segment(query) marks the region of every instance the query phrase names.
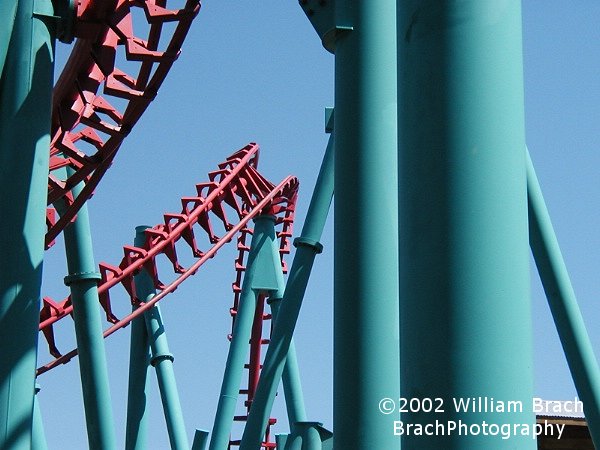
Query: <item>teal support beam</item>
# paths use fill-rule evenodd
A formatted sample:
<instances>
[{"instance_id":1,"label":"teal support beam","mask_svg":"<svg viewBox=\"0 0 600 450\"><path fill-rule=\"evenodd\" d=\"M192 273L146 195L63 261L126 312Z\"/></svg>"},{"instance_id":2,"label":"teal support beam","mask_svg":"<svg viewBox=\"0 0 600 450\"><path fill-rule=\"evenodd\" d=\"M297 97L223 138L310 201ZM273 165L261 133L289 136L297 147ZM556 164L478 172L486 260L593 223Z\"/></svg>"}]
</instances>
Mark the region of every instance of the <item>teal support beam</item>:
<instances>
[{"instance_id":1,"label":"teal support beam","mask_svg":"<svg viewBox=\"0 0 600 450\"><path fill-rule=\"evenodd\" d=\"M81 380L89 448L101 450L117 449L112 411L112 407L100 309L97 286L100 275L96 270L93 254L91 235L87 206L85 204L78 213L76 219L64 229L64 238L69 276L65 276L65 283L70 289L73 308L73 317L79 358L78 358ZM56 203L55 207L61 215L65 210L64 205ZM81 184L73 188L74 196L78 195L82 188Z\"/></svg>"},{"instance_id":2,"label":"teal support beam","mask_svg":"<svg viewBox=\"0 0 600 450\"><path fill-rule=\"evenodd\" d=\"M205 430L201 430L197 429L195 433L194 438L192 445L191 450L205 450L208 439L209 432Z\"/></svg>"},{"instance_id":3,"label":"teal support beam","mask_svg":"<svg viewBox=\"0 0 600 450\"><path fill-rule=\"evenodd\" d=\"M398 79L400 231L401 373L402 398L441 399L444 413L410 412L402 415L403 424L454 423L472 424L497 423L515 425L536 423L531 404L533 393L531 315L527 212L521 14L521 1L472 0L441 2L424 0L398 0ZM508 440L482 433L437 433L431 436L403 435L402 448L426 450L533 449L537 448L530 434L513 433ZM479 398L496 402L517 402L514 408L501 413L471 404ZM463 413L454 401L471 401L470 410Z\"/></svg>"},{"instance_id":4,"label":"teal support beam","mask_svg":"<svg viewBox=\"0 0 600 450\"><path fill-rule=\"evenodd\" d=\"M53 5L51 0L2 0L0 8L0 142L0 181L2 188L0 202L3 218L0 228L0 246L2 253L0 260L0 398L0 450L30 450L32 443L32 428L42 265L44 250L45 218L51 119L50 115L54 60L54 39L52 29L42 15L53 15Z\"/></svg>"},{"instance_id":5,"label":"teal support beam","mask_svg":"<svg viewBox=\"0 0 600 450\"><path fill-rule=\"evenodd\" d=\"M173 367L174 356L170 353L164 326L158 304L144 313L147 337L151 350L151 357L150 364L155 368L169 437L170 445L172 450L186 450L190 449L182 413ZM143 269L135 279L135 286L138 298L148 301L156 294L151 276ZM144 230L148 227L138 226L136 231L135 246L143 247L145 236Z\"/></svg>"},{"instance_id":6,"label":"teal support beam","mask_svg":"<svg viewBox=\"0 0 600 450\"><path fill-rule=\"evenodd\" d=\"M292 430L295 423L307 420L302 390L300 374L296 353L294 341L291 339L288 346L287 356L285 359L283 372L278 380L282 379L289 426ZM279 316L279 311L282 298L272 298L268 300L271 307L273 321L276 323ZM263 411L262 416L263 421L265 415L269 418L271 407L266 411L260 402L260 407L256 406L256 395L251 406L259 416L259 411ZM265 427L259 428L254 432L258 434L261 429L263 435L266 428L266 423ZM264 373L264 363L261 372L261 379ZM249 429L248 424L246 424L245 432ZM249 437L247 442L253 442ZM242 441L241 449L245 447Z\"/></svg>"},{"instance_id":7,"label":"teal support beam","mask_svg":"<svg viewBox=\"0 0 600 450\"><path fill-rule=\"evenodd\" d=\"M336 0L336 27L340 30L352 30L338 33L335 43L335 164L334 247L334 357L333 420L334 446L337 450L356 449L382 449L391 450L399 448L399 439L393 434L393 422L399 415L382 415L376 407L382 398L399 398L398 263L397 249L398 229L397 158L396 35L396 0L361 1L353 0Z\"/></svg>"},{"instance_id":8,"label":"teal support beam","mask_svg":"<svg viewBox=\"0 0 600 450\"><path fill-rule=\"evenodd\" d=\"M529 238L532 251L558 333L579 397L583 403L584 411L592 439L596 448L600 448L600 370L592 347L558 243L542 193L529 153L527 153L527 186L529 214Z\"/></svg>"},{"instance_id":9,"label":"teal support beam","mask_svg":"<svg viewBox=\"0 0 600 450\"><path fill-rule=\"evenodd\" d=\"M33 428L32 441L31 450L48 450L45 435L43 422L40 408L39 403L39 398L38 396L40 389L36 382L35 391L34 405Z\"/></svg>"},{"instance_id":10,"label":"teal support beam","mask_svg":"<svg viewBox=\"0 0 600 450\"><path fill-rule=\"evenodd\" d=\"M279 262L279 254L275 255L273 250L276 246L276 236L274 228L274 218L270 216L259 216L254 219L255 225L246 266L242 289L235 321L220 394L209 446L209 450L227 450L229 443L229 437L234 416L250 338L252 325L256 306L257 296L262 292L274 293L281 295L279 291L282 281L281 267Z\"/></svg>"},{"instance_id":11,"label":"teal support beam","mask_svg":"<svg viewBox=\"0 0 600 450\"><path fill-rule=\"evenodd\" d=\"M333 136L331 135L323 160L300 237L295 240L296 251L280 306L276 306L277 301L271 303L274 321L270 343L264 361L259 382L242 440L240 450L257 449L261 438L266 428L280 381L287 368L297 360L289 357L290 352L295 352L292 338L297 321L315 257L323 248L319 242L327 217L333 195L334 176L333 172L334 152ZM305 418L293 417L294 413L289 410L292 402L285 399L292 430L293 423L306 420ZM293 367L291 372L297 372Z\"/></svg>"},{"instance_id":12,"label":"teal support beam","mask_svg":"<svg viewBox=\"0 0 600 450\"><path fill-rule=\"evenodd\" d=\"M322 427L322 423L305 421L297 423L294 431L285 437L285 441L281 447L281 450L333 450L333 434L329 431Z\"/></svg>"},{"instance_id":13,"label":"teal support beam","mask_svg":"<svg viewBox=\"0 0 600 450\"><path fill-rule=\"evenodd\" d=\"M185 428L173 367L174 356L169 352L167 340L158 304L145 313L146 325L152 352L151 364L156 370L160 393L164 411L171 448L173 450L187 450L190 448ZM147 297L148 300L152 297Z\"/></svg>"},{"instance_id":14,"label":"teal support beam","mask_svg":"<svg viewBox=\"0 0 600 450\"><path fill-rule=\"evenodd\" d=\"M130 351L128 391L125 450L147 450L148 413L147 406L147 395L149 383L148 373L150 368L151 353L146 328L145 318L141 316L134 319L131 324ZM148 226L136 227L134 243L135 247L143 247L145 236L143 232ZM133 277L136 286L142 286L148 281L146 272L141 272ZM151 283L146 289L153 290ZM132 309L137 309L134 305Z\"/></svg>"}]
</instances>

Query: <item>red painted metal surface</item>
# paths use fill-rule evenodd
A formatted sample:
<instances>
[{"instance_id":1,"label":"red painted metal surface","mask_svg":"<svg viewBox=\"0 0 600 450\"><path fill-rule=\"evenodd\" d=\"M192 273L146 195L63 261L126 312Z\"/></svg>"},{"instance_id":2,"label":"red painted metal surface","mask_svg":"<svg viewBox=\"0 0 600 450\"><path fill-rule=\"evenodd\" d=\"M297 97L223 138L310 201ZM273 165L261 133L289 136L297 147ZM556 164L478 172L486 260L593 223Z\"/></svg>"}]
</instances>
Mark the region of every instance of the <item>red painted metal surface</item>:
<instances>
[{"instance_id":1,"label":"red painted metal surface","mask_svg":"<svg viewBox=\"0 0 600 450\"><path fill-rule=\"evenodd\" d=\"M78 39L53 92L52 131L48 185L48 206L62 198L67 206L66 212L59 218L51 206L47 214L46 248L51 246L55 238L74 217L86 200L90 198L103 175L110 166L121 144L156 95L170 68L179 55L190 25L200 9L200 0L186 0L182 9L168 9L167 0L79 0L75 35ZM77 199L73 197L72 188L82 181L85 185ZM57 171L67 166L74 169L74 173L66 178Z\"/></svg>"},{"instance_id":2,"label":"red painted metal surface","mask_svg":"<svg viewBox=\"0 0 600 450\"><path fill-rule=\"evenodd\" d=\"M111 325L104 333L106 337L123 327L173 290L188 277L192 275L225 244L229 242L239 233L243 236L252 232L247 223L254 217L261 214L270 214L276 216L276 225L282 230L278 232L280 239L280 251L282 255L288 253L298 185L296 178L288 177L277 185L272 184L257 171L258 149L257 144L249 144L219 165L219 169L209 173L209 182L196 184L196 196L182 197L182 209L180 213L168 213L164 215L164 222L146 230L146 241L143 247L124 246L124 256L118 266L100 263L101 280L98 286L100 302ZM40 316L40 328L48 343L50 352L56 359L37 369L39 375L60 364L64 364L77 354L76 349L61 355L55 343L53 325L71 313L73 308L69 297L59 302L45 296ZM137 297L132 277L143 267L153 278L155 286L159 291L153 299L145 303ZM113 312L110 295L110 289L120 284L125 290L131 303L141 307L119 320ZM177 278L166 284L160 281L156 257L164 257L169 260ZM188 268L183 267L176 253L182 247L190 251L195 261ZM210 247L205 250L199 249L199 229L205 235ZM241 283L241 269L238 269L234 292L236 283ZM225 234L219 238L215 233L218 226ZM244 244L240 252L248 252ZM236 302L239 296L236 292Z\"/></svg>"}]
</instances>

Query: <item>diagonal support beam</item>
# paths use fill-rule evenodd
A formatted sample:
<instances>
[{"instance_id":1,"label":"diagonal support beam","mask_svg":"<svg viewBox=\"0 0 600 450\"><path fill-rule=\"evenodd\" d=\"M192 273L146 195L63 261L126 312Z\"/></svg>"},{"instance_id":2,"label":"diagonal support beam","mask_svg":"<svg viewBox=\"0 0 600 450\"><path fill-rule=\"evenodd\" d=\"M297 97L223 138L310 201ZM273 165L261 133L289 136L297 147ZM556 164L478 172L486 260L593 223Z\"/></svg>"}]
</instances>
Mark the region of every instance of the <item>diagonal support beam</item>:
<instances>
[{"instance_id":1,"label":"diagonal support beam","mask_svg":"<svg viewBox=\"0 0 600 450\"><path fill-rule=\"evenodd\" d=\"M596 448L600 448L600 369L593 350L558 243L533 165L527 150L527 183L530 244L535 261L567 361L579 396L582 401L591 436Z\"/></svg>"},{"instance_id":2,"label":"diagonal support beam","mask_svg":"<svg viewBox=\"0 0 600 450\"><path fill-rule=\"evenodd\" d=\"M333 160L334 156L333 136L331 136L328 144L300 238L295 241L297 248L282 301L275 321L270 343L264 363L259 383L244 433L240 450L256 450L260 437L267 425L279 383L283 375L288 355L293 344L292 339L311 271L316 255L321 252L322 246L319 242L330 207L334 188Z\"/></svg>"}]
</instances>

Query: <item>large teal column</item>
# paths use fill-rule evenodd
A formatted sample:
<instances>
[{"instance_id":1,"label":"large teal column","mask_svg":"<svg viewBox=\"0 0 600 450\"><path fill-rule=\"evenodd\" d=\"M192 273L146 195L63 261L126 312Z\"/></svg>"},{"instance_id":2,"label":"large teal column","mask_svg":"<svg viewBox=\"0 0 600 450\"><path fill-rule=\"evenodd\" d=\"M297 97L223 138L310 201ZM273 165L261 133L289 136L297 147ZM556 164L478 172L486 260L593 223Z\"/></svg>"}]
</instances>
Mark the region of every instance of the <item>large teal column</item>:
<instances>
[{"instance_id":1,"label":"large teal column","mask_svg":"<svg viewBox=\"0 0 600 450\"><path fill-rule=\"evenodd\" d=\"M101 450L117 449L114 425L101 317L97 286L100 276L96 269L94 261L90 226L87 206L83 205L74 221L64 229L64 238L69 276L65 276L65 284L69 286L73 308L73 318L78 352L78 356L89 448ZM72 189L76 197L82 189L81 184ZM64 205L56 203L58 213L64 212Z\"/></svg>"},{"instance_id":2,"label":"large teal column","mask_svg":"<svg viewBox=\"0 0 600 450\"><path fill-rule=\"evenodd\" d=\"M286 368L295 362L295 357L287 359L291 350L295 354L292 338L316 255L322 251L322 246L319 242L327 217L333 195L334 183L333 165L334 153L333 137L330 138L322 164L300 237L294 242L297 247L280 307L272 303L274 323L269 346L264 361L259 383L244 432L240 450L258 449L260 440L266 428L278 387ZM286 398L286 406L288 406L288 416L292 416L289 410L291 406ZM303 421L307 419L293 419L289 422Z\"/></svg>"},{"instance_id":3,"label":"large teal column","mask_svg":"<svg viewBox=\"0 0 600 450\"><path fill-rule=\"evenodd\" d=\"M395 0L335 0L335 24L338 30L335 45L335 135L334 272L334 357L333 428L335 449L399 449L399 439L393 435L393 422L399 415L382 415L377 408L381 398L399 398L399 384L397 214L397 130Z\"/></svg>"},{"instance_id":4,"label":"large teal column","mask_svg":"<svg viewBox=\"0 0 600 450\"><path fill-rule=\"evenodd\" d=\"M0 226L0 246L2 253L0 260L0 372L0 450L30 450L32 442L32 428L41 277L44 248L45 220L49 149L50 113L54 58L54 40L50 25L41 15L53 15L53 6L51 0L2 0L0 20L0 176L1 189L0 206L3 217Z\"/></svg>"},{"instance_id":5,"label":"large teal column","mask_svg":"<svg viewBox=\"0 0 600 450\"><path fill-rule=\"evenodd\" d=\"M530 245L565 355L579 396L583 404L584 412L595 447L600 449L600 370L576 298L558 243L534 168L528 152L527 153L527 174Z\"/></svg>"},{"instance_id":6,"label":"large teal column","mask_svg":"<svg viewBox=\"0 0 600 450\"><path fill-rule=\"evenodd\" d=\"M45 435L44 427L40 408L39 403L39 399L38 395L40 391L39 384L38 386L36 382L34 404L34 409L32 433L32 439L31 450L48 450Z\"/></svg>"},{"instance_id":7,"label":"large teal column","mask_svg":"<svg viewBox=\"0 0 600 450\"><path fill-rule=\"evenodd\" d=\"M532 409L532 339L530 305L521 18L521 1L473 0L434 2L426 0L398 0L399 122L400 263L401 371L402 397L441 400L440 412L417 412L402 414L403 425L441 422L446 427L426 436L403 435L402 448L426 450L536 449L536 443L532 436L513 431L507 440L483 431L483 424L532 425L535 419ZM470 412L462 412L459 402L468 402Z\"/></svg>"}]
</instances>

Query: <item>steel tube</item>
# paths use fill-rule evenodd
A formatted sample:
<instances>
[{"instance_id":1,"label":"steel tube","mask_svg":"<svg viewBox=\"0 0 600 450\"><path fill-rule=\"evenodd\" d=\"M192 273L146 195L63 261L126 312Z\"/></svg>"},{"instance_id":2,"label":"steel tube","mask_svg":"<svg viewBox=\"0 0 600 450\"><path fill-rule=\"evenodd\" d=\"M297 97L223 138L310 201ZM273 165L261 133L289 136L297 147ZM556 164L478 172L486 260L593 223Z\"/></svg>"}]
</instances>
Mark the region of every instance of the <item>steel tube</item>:
<instances>
[{"instance_id":1,"label":"steel tube","mask_svg":"<svg viewBox=\"0 0 600 450\"><path fill-rule=\"evenodd\" d=\"M0 24L0 146L0 182L3 186L0 206L4 218L0 227L0 247L3 253L0 262L0 422L0 449L29 450L32 444L32 427L42 265L44 250L45 218L51 117L50 110L54 63L54 37L51 24L43 19L42 14L53 15L53 3L49 0L2 0Z\"/></svg>"},{"instance_id":2,"label":"steel tube","mask_svg":"<svg viewBox=\"0 0 600 450\"><path fill-rule=\"evenodd\" d=\"M227 450L229 443L229 437L239 394L240 385L244 368L256 305L257 297L265 288L276 289L277 285L262 285L260 274L261 269L266 270L272 275L278 276L272 265L272 246L268 244L275 239L273 218L269 216L258 216L254 219L255 226L248 256L241 294L237 311L222 384L209 446L209 450Z\"/></svg>"},{"instance_id":3,"label":"steel tube","mask_svg":"<svg viewBox=\"0 0 600 450\"><path fill-rule=\"evenodd\" d=\"M173 367L174 358L170 352L160 312L159 305L155 305L154 307L145 313L146 325L152 352L151 364L155 367L158 381L161 398L171 447L172 450L187 450L190 448L185 428ZM151 298L151 295L145 298Z\"/></svg>"},{"instance_id":4,"label":"steel tube","mask_svg":"<svg viewBox=\"0 0 600 450\"><path fill-rule=\"evenodd\" d=\"M395 0L335 0L335 25L338 33L335 42L335 181L334 234L334 356L333 428L335 449L394 449L399 447L399 439L393 435L393 421L398 415L383 416L376 407L383 397L399 398L398 264L397 247L398 226L397 203L397 128Z\"/></svg>"},{"instance_id":5,"label":"steel tube","mask_svg":"<svg viewBox=\"0 0 600 450\"><path fill-rule=\"evenodd\" d=\"M320 240L333 196L334 183L333 166L334 150L333 135L329 140L300 237L295 243L300 242L304 245L298 245L289 274L282 301L280 307L271 302L274 322L269 347L265 357L257 390L243 435L240 450L255 450L259 441L266 428L278 387L285 370L296 358L287 358L291 351L295 353L292 339L315 256L321 251ZM288 410L291 429L294 422L307 419L294 417L294 412ZM286 401L286 406L291 407L291 402Z\"/></svg>"},{"instance_id":6,"label":"steel tube","mask_svg":"<svg viewBox=\"0 0 600 450\"><path fill-rule=\"evenodd\" d=\"M163 409L171 450L189 450L189 443L185 428L173 367L174 358L170 351L158 303L149 310L144 313L145 327L146 336L151 350L150 364L155 368L157 377ZM144 268L135 278L135 285L137 296L145 302L150 301L156 294L152 279ZM140 226L136 228L135 246L142 248L144 243L145 235L144 230L148 227Z\"/></svg>"},{"instance_id":7,"label":"steel tube","mask_svg":"<svg viewBox=\"0 0 600 450\"><path fill-rule=\"evenodd\" d=\"M596 448L600 448L600 370L575 295L558 243L534 168L528 151L527 153L527 176L530 244L535 261L566 358L579 396L583 404L584 411L592 439Z\"/></svg>"},{"instance_id":8,"label":"steel tube","mask_svg":"<svg viewBox=\"0 0 600 450\"><path fill-rule=\"evenodd\" d=\"M97 285L100 275L97 271L94 261L90 227L87 207L85 204L78 213L76 218L64 231L64 238L69 276L65 277L65 282L70 288L73 307L73 316L79 359L79 363L89 447L91 449L105 450L116 449L116 443L104 342ZM55 207L60 214L65 210L64 205L56 203ZM82 188L81 184L73 188L74 196L78 195Z\"/></svg>"},{"instance_id":9,"label":"steel tube","mask_svg":"<svg viewBox=\"0 0 600 450\"><path fill-rule=\"evenodd\" d=\"M531 404L533 391L531 314L527 220L521 12L521 1L471 0L444 2L398 0L398 49L399 147L401 374L402 398L442 398L444 413L403 413L403 423L426 424L436 420L472 423L535 424ZM431 436L404 435L401 446L410 449L536 449L536 443L532 436L519 434L503 440L489 435L435 433ZM522 407L500 413L495 409L479 407L479 401L517 402ZM459 400L471 402L467 412L454 404Z\"/></svg>"},{"instance_id":10,"label":"steel tube","mask_svg":"<svg viewBox=\"0 0 600 450\"><path fill-rule=\"evenodd\" d=\"M138 317L131 321L130 353L127 409L126 430L126 441L125 446L126 450L145 450L147 446L148 411L146 395L149 383L148 375L149 371L151 354L146 329L145 317ZM140 247L144 245L145 236L143 232L148 226L136 227L134 242L135 247ZM143 271L133 277L136 286L143 286L147 277ZM132 310L137 309L133 305ZM150 284L150 289L154 288Z\"/></svg>"}]
</instances>

